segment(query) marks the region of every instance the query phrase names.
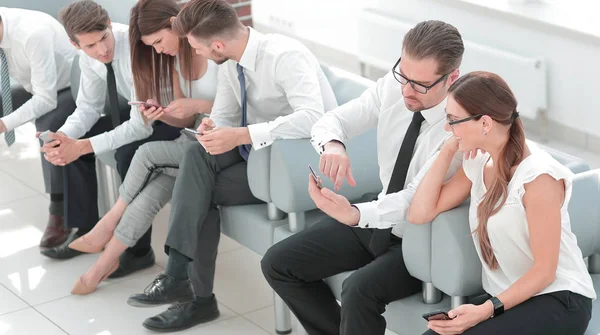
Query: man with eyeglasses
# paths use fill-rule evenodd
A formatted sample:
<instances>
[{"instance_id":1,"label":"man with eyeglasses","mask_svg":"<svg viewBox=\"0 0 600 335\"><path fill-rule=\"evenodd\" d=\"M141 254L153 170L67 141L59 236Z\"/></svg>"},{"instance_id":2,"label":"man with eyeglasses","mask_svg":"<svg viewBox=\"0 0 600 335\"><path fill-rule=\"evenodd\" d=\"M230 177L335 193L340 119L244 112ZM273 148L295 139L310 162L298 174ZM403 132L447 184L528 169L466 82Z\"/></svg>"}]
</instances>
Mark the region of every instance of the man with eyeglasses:
<instances>
[{"instance_id":1,"label":"man with eyeglasses","mask_svg":"<svg viewBox=\"0 0 600 335\"><path fill-rule=\"evenodd\" d=\"M335 192L341 188L344 178L350 186L356 185L344 144L351 138L375 127L378 131L378 161L383 189L378 196L365 196L363 202L352 205L347 199L331 190L319 188L314 180L309 177L309 193L316 205L330 217L272 246L262 259L262 270L268 282L290 308L309 334L385 334L386 322L382 315L387 304L420 291L421 283L410 275L404 264L402 249L402 240L408 209L419 182L433 162L439 150L450 135L443 129L446 123L445 102L449 86L458 79L464 48L460 33L451 25L438 21L419 22L404 38L401 57L387 75L378 80L376 87L368 90L358 98L325 114L312 128L312 143L321 156L320 171L334 182ZM331 291L322 279L350 270L356 270L343 284L340 307ZM454 174L462 162L461 155L456 155L446 179Z\"/></svg>"}]
</instances>

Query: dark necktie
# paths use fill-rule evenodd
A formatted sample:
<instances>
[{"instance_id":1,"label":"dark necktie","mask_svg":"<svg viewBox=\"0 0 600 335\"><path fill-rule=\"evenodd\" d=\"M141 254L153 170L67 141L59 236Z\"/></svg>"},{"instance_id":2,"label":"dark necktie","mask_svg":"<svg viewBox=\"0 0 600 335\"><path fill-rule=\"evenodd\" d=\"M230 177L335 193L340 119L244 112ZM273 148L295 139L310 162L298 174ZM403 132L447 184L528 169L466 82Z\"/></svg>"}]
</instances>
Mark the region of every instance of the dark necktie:
<instances>
[{"instance_id":1,"label":"dark necktie","mask_svg":"<svg viewBox=\"0 0 600 335\"><path fill-rule=\"evenodd\" d=\"M12 99L11 93L9 71L7 61L5 54L2 48L0 48L0 89L2 105L2 109L0 109L0 117L7 116L13 112ZM10 130L4 134L6 142L9 147L13 145L15 141L15 135L14 130Z\"/></svg>"},{"instance_id":2,"label":"dark necktie","mask_svg":"<svg viewBox=\"0 0 600 335\"><path fill-rule=\"evenodd\" d=\"M243 68L238 62L237 67L238 75L238 79L240 84L241 96L241 104L242 114L241 123L241 127L247 127L247 107L246 92L245 77L243 72ZM251 150L251 146L247 144L243 144L238 147L241 156L247 161Z\"/></svg>"},{"instance_id":3,"label":"dark necktie","mask_svg":"<svg viewBox=\"0 0 600 335\"><path fill-rule=\"evenodd\" d=\"M403 189L406 179L409 166L413 155L414 149L420 130L424 118L420 112L415 112L411 122L407 130L397 157L389 184L387 190L386 194L395 193ZM369 247L375 256L379 256L387 249L389 242L392 228L388 228L386 229L375 229L372 236Z\"/></svg>"},{"instance_id":4,"label":"dark necktie","mask_svg":"<svg viewBox=\"0 0 600 335\"><path fill-rule=\"evenodd\" d=\"M112 121L113 125L113 129L120 125L120 111L119 107L117 91L115 75L114 70L111 63L106 63L107 71L107 91L109 100L111 116Z\"/></svg>"}]
</instances>

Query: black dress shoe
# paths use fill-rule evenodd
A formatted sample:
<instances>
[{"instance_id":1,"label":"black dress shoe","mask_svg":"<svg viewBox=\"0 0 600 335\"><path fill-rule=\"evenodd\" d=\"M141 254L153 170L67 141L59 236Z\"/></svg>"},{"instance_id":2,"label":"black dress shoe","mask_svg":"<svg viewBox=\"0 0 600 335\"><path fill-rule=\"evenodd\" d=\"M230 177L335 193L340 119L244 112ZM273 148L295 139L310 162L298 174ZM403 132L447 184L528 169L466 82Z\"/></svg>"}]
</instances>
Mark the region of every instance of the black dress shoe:
<instances>
[{"instance_id":1,"label":"black dress shoe","mask_svg":"<svg viewBox=\"0 0 600 335\"><path fill-rule=\"evenodd\" d=\"M143 326L148 329L159 332L173 332L187 329L199 324L211 321L219 317L219 312L216 300L214 296L202 301L197 301L174 305L170 307L164 312L153 317L147 319L143 322Z\"/></svg>"},{"instance_id":2,"label":"black dress shoe","mask_svg":"<svg viewBox=\"0 0 600 335\"><path fill-rule=\"evenodd\" d=\"M151 248L145 255L140 257L136 257L131 253L127 251L122 254L119 259L119 268L107 278L111 279L120 278L141 270L151 267L155 264L155 254Z\"/></svg>"},{"instance_id":3,"label":"black dress shoe","mask_svg":"<svg viewBox=\"0 0 600 335\"><path fill-rule=\"evenodd\" d=\"M147 307L166 304L170 304L178 302L182 303L194 301L195 297L192 285L190 279L180 280L166 274L160 274L144 291L144 293L131 295L127 302L130 305L136 307Z\"/></svg>"},{"instance_id":4,"label":"black dress shoe","mask_svg":"<svg viewBox=\"0 0 600 335\"><path fill-rule=\"evenodd\" d=\"M40 249L40 253L45 256L51 258L55 259L64 260L69 259L82 254L82 252L69 248L68 245L76 239L80 237L75 228L70 233L65 242L60 245L56 247L50 248L44 248Z\"/></svg>"}]
</instances>

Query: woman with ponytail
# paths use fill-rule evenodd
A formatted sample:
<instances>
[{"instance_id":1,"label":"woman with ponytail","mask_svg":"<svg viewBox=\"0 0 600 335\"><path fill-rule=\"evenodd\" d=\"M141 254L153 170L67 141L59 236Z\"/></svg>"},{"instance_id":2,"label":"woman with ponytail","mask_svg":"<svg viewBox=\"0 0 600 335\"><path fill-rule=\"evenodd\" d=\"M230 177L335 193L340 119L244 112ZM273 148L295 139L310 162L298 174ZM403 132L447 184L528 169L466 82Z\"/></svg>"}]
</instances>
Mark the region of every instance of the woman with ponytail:
<instances>
[{"instance_id":1,"label":"woman with ponytail","mask_svg":"<svg viewBox=\"0 0 600 335\"><path fill-rule=\"evenodd\" d=\"M467 334L471 335L518 334L560 334L583 335L591 318L592 302L596 295L574 235L571 231L568 210L572 184L572 173L541 149L527 145L522 123L517 112L517 101L507 84L497 75L487 72L472 72L460 78L450 87L446 109L448 123L446 127L453 135L443 146L436 160L420 183L409 211L408 220L415 225L429 222L440 213L458 206L470 196L471 202L469 221L475 246L482 263L482 285L488 296L486 301L479 305L462 305L449 312L450 320L429 321L427 334ZM453 178L444 183L444 178L452 158L457 151L466 153L463 165Z\"/></svg>"},{"instance_id":2,"label":"woman with ponytail","mask_svg":"<svg viewBox=\"0 0 600 335\"><path fill-rule=\"evenodd\" d=\"M200 124L203 114L210 113L216 93L218 68L216 63L196 53L185 37L181 38L171 28L181 6L173 0L139 0L130 12L129 39L131 50L132 69L136 96L141 100L167 108L139 107L147 122L160 121L179 128L195 128ZM145 144L137 150L124 180L119 190L119 196L116 203L91 231L71 243L69 248L86 253L97 253L104 250L96 263L76 281L71 293L81 295L92 293L104 278L117 278L154 265L155 257L150 245L151 225L158 212L170 200L179 166L188 144L197 140L183 135L174 141L160 141Z\"/></svg>"}]
</instances>

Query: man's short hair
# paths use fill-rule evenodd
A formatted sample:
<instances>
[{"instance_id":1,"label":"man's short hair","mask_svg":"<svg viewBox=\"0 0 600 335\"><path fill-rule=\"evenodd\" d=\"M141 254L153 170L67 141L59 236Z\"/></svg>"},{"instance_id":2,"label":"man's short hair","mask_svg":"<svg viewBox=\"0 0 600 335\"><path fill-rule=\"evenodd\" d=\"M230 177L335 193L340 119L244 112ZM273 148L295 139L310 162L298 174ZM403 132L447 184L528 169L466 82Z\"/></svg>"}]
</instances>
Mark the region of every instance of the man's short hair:
<instances>
[{"instance_id":1,"label":"man's short hair","mask_svg":"<svg viewBox=\"0 0 600 335\"><path fill-rule=\"evenodd\" d=\"M406 34L403 41L403 51L411 57L420 60L428 58L434 58L438 63L437 75L447 74L460 67L464 51L464 45L460 34L455 27L447 23L440 21L432 20L419 23Z\"/></svg>"},{"instance_id":2,"label":"man's short hair","mask_svg":"<svg viewBox=\"0 0 600 335\"><path fill-rule=\"evenodd\" d=\"M217 37L229 37L241 25L236 11L229 3L224 0L191 0L184 5L173 25L173 30L182 37L190 34L200 39L211 39Z\"/></svg>"},{"instance_id":3,"label":"man's short hair","mask_svg":"<svg viewBox=\"0 0 600 335\"><path fill-rule=\"evenodd\" d=\"M103 31L108 28L109 20L108 12L101 6L92 0L82 0L73 3L61 10L59 17L70 39L79 44L76 35L80 34Z\"/></svg>"}]
</instances>

